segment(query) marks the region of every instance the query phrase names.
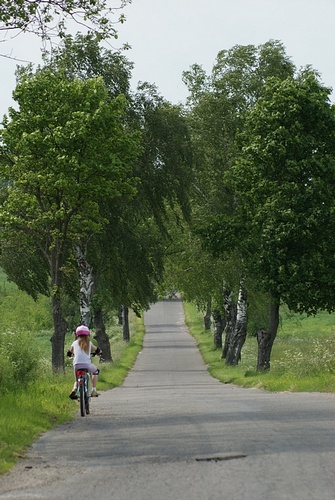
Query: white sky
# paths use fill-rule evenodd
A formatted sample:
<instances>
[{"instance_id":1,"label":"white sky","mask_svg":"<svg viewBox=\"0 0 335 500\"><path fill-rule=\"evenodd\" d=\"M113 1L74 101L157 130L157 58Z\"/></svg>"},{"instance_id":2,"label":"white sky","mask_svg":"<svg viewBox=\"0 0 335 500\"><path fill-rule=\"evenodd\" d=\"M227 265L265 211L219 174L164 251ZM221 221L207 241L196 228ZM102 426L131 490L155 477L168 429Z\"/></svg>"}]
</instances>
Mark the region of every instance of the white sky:
<instances>
[{"instance_id":1,"label":"white sky","mask_svg":"<svg viewBox=\"0 0 335 500\"><path fill-rule=\"evenodd\" d=\"M280 40L286 48L286 52L298 68L310 64L321 73L322 79L327 86L335 88L335 0L132 0L132 4L127 6L124 11L127 19L126 23L118 27L119 40L113 44L117 47L127 41L133 48L126 53L127 58L134 63L133 78L134 87L138 80L155 83L164 97L175 104L185 99L187 92L181 78L182 72L188 69L194 63L200 64L210 73L218 51L228 49L237 44L244 45L250 44L259 45L271 39ZM14 41L0 42L0 53L35 62L40 62L40 41L32 36L21 35ZM15 86L14 72L17 62L0 57L0 117L7 112L8 107L13 104L11 93Z\"/></svg>"}]
</instances>

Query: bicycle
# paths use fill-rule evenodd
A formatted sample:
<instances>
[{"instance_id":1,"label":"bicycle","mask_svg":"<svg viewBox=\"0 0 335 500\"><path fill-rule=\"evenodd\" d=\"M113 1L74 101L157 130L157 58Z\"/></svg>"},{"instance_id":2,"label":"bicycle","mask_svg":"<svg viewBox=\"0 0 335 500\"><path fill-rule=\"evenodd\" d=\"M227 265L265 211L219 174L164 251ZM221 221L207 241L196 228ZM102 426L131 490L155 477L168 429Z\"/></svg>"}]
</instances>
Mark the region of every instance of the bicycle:
<instances>
[{"instance_id":1,"label":"bicycle","mask_svg":"<svg viewBox=\"0 0 335 500\"><path fill-rule=\"evenodd\" d=\"M81 368L76 370L77 390L79 393L80 410L82 418L90 413L90 407L89 409L91 395L89 390L90 376L89 370L85 368Z\"/></svg>"},{"instance_id":2,"label":"bicycle","mask_svg":"<svg viewBox=\"0 0 335 500\"><path fill-rule=\"evenodd\" d=\"M82 417L90 413L90 405L91 393L90 388L91 374L87 368L78 368L75 373L76 379L77 393L80 405L80 412ZM99 352L91 352L91 357L98 355L101 363L101 356L102 352L99 348ZM71 354L69 350L68 355Z\"/></svg>"},{"instance_id":3,"label":"bicycle","mask_svg":"<svg viewBox=\"0 0 335 500\"><path fill-rule=\"evenodd\" d=\"M79 393L80 412L82 417L90 413L90 405L91 393L90 389L91 375L87 368L81 368L76 370L77 390ZM98 348L97 352L91 352L91 357L99 356L99 362L101 362L102 351Z\"/></svg>"}]
</instances>

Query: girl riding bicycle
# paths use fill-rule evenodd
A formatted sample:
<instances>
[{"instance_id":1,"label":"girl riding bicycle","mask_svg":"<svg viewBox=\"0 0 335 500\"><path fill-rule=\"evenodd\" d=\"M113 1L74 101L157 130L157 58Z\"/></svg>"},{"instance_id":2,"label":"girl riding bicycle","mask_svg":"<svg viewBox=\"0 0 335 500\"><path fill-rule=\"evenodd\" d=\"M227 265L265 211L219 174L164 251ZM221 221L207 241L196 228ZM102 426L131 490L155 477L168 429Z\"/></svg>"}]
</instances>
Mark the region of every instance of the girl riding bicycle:
<instances>
[{"instance_id":1,"label":"girl riding bicycle","mask_svg":"<svg viewBox=\"0 0 335 500\"><path fill-rule=\"evenodd\" d=\"M84 325L80 325L76 330L75 334L78 338L72 344L67 354L69 357L73 357L74 373L75 374L77 369L86 368L92 375L92 388L91 397L96 397L99 395L96 389L99 371L95 365L91 362L90 355L92 351L96 354L101 354L101 350L90 341L90 332L88 327ZM75 376L75 383L72 391L69 396L72 399L77 399L77 387L76 374Z\"/></svg>"}]
</instances>

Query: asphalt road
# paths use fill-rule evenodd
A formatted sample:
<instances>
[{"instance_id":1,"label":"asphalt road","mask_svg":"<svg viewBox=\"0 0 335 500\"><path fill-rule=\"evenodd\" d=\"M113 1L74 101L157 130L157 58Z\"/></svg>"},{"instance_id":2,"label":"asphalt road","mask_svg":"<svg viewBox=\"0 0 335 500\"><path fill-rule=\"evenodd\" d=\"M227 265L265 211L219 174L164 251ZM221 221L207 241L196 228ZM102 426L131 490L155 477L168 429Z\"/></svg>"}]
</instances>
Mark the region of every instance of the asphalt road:
<instances>
[{"instance_id":1,"label":"asphalt road","mask_svg":"<svg viewBox=\"0 0 335 500\"><path fill-rule=\"evenodd\" d=\"M335 398L333 394L303 393L272 393L222 384L210 377L193 340L185 328L182 305L179 300L158 302L145 314L146 332L143 349L123 386L106 392L92 401L90 416L80 417L42 436L10 474L0 477L0 499L57 499L174 500L277 500L281 499L308 500L335 500Z\"/></svg>"}]
</instances>

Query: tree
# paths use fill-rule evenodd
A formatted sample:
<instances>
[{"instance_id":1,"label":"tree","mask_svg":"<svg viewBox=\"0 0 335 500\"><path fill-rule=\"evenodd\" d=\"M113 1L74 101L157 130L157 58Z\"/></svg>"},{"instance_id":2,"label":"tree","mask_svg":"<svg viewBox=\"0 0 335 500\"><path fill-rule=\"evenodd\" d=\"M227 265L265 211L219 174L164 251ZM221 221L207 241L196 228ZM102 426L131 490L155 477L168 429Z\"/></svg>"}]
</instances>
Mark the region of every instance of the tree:
<instances>
[{"instance_id":1,"label":"tree","mask_svg":"<svg viewBox=\"0 0 335 500\"><path fill-rule=\"evenodd\" d=\"M125 310L131 307L137 311L148 306L156 298L155 290L157 283L161 276L164 243L166 230L167 208L173 205L182 205L185 213L187 209L187 200L190 175L190 153L188 127L179 107L171 105L159 96L155 87L148 84L142 84L135 95L131 93L129 83L132 65L118 52L112 52L101 47L98 40L91 36L78 35L74 38L68 36L64 39L60 47L44 58L46 66L53 70L62 70L69 80L76 78L84 81L93 77L102 77L111 97L115 97L122 93L129 103L124 116L127 127L138 132L142 137L140 154L129 175L137 180L135 197L131 200L120 198L118 200L100 199L100 206L108 222L103 232L97 235L90 236L87 242L81 240L81 257L78 261L82 277L82 291L88 291L84 302L88 314L91 294L96 328L96 336L100 336L99 343L105 342L99 332L104 332L103 319L111 305L118 307L123 304Z\"/></svg>"},{"instance_id":2,"label":"tree","mask_svg":"<svg viewBox=\"0 0 335 500\"><path fill-rule=\"evenodd\" d=\"M85 80L98 77L102 77L111 97L116 97L121 94L130 100L130 86L131 72L133 65L120 51L113 51L102 47L98 37L91 34L83 34L79 33L74 36L69 35L65 36L57 47L53 47L52 52L44 52L44 68L49 68L53 71L63 71L65 76L70 80L74 79ZM131 107L127 110L131 113Z\"/></svg>"},{"instance_id":3,"label":"tree","mask_svg":"<svg viewBox=\"0 0 335 500\"><path fill-rule=\"evenodd\" d=\"M169 240L169 232L170 220L174 218L181 219L189 216L189 188L192 175L192 158L188 126L180 108L172 105L161 97L154 86L145 83L140 85L133 99L133 114L128 118L134 128L142 132L142 150L134 167L133 174L138 180L136 197L127 204L122 213L123 241L119 241L116 247L119 251L119 266L114 268L121 280L117 281L116 293L125 312L130 306L136 311L147 308L157 297L157 288L162 279L164 256ZM128 338L127 331L124 338Z\"/></svg>"},{"instance_id":4,"label":"tree","mask_svg":"<svg viewBox=\"0 0 335 500\"><path fill-rule=\"evenodd\" d=\"M110 98L102 79L92 79L85 82L65 79L62 73L41 72L34 76L27 71L22 71L14 95L20 110L10 109L10 121L5 119L1 133L2 142L1 155L1 177L8 181L3 194L4 199L0 213L0 223L3 229L3 240L11 242L14 234L20 234L26 243L31 239L49 273L53 309L54 331L52 339L52 362L54 371L64 371L64 338L67 324L62 313L62 297L67 271L73 268L73 249L81 238L86 240L89 234L102 232L107 221L100 207L100 200L134 196L135 191L134 180L128 175L139 152L139 136L127 130L124 121L126 102L122 96L115 99Z\"/></svg>"},{"instance_id":5,"label":"tree","mask_svg":"<svg viewBox=\"0 0 335 500\"><path fill-rule=\"evenodd\" d=\"M283 81L273 78L266 83L262 96L247 115L244 130L241 137L243 147L241 156L227 176L237 198L236 211L230 222L227 218L218 225L223 249L233 242L243 254L250 272L270 298L270 316L268 329L259 333L258 370L270 369L270 357L279 322L279 307L281 300L295 311L313 314L320 309L335 311L335 273L334 269L335 193L335 108L329 102L330 90L322 86L313 70L307 69L299 74L297 78L288 78ZM221 228L229 226L235 237L230 241L224 237Z\"/></svg>"},{"instance_id":6,"label":"tree","mask_svg":"<svg viewBox=\"0 0 335 500\"><path fill-rule=\"evenodd\" d=\"M192 199L193 214L192 221L192 230L200 236L207 249L214 253L215 258L231 263L235 268L233 282L227 274L228 265L225 266L224 274L214 280L221 282L225 288L222 303L219 308L219 312L226 315L226 336L223 351L223 356L228 364L238 364L240 353L244 340L235 329L237 306L242 307L240 312L244 311L246 305L242 306L242 299L250 282L250 277L245 275L244 261L240 252L230 246L221 246L217 252L217 233L212 232L212 220L229 220L235 213L235 194L232 186L228 184L225 175L232 167L240 154L240 145L237 139L238 132L243 130L246 113L255 104L262 94L265 82L271 76L283 79L294 74L294 66L286 54L283 45L277 41L271 40L265 44L257 46L250 45L244 46L237 45L230 49L220 51L209 76L198 65L194 65L190 71L184 73L184 81L188 86L190 94L189 103L189 118L192 134L195 162ZM225 239L229 238L228 230L229 226L219 223L221 233L226 233ZM229 350L229 343L239 340L239 347ZM248 315L244 312L238 316L246 321ZM213 267L212 277L219 268L223 272L222 267ZM242 281L244 293L238 298ZM245 325L241 330L245 332ZM236 357L231 357L234 352Z\"/></svg>"},{"instance_id":7,"label":"tree","mask_svg":"<svg viewBox=\"0 0 335 500\"><path fill-rule=\"evenodd\" d=\"M188 224L174 221L172 220L169 227L170 241L166 251L165 266L164 291L177 290L181 292L183 299L194 303L200 311L204 313L204 327L209 330L211 325L211 317L213 317L214 336L213 340L215 348L222 348L222 336L226 323L224 304L227 290L235 287L239 277L235 275L235 267L231 259L227 258L226 260L214 255L203 247L201 239L198 235L192 232Z\"/></svg>"},{"instance_id":8,"label":"tree","mask_svg":"<svg viewBox=\"0 0 335 500\"><path fill-rule=\"evenodd\" d=\"M94 33L100 38L117 37L115 26L117 22L124 22L125 19L122 13L117 20L113 20L116 12L132 1L130 0L120 0L120 6L116 8L108 7L108 0L23 0L19 1L7 0L2 0L0 7L0 31L4 31L13 30L23 32L30 32L35 34L45 40L49 40L56 36L61 37L65 36L67 23L74 21L77 25Z\"/></svg>"},{"instance_id":9,"label":"tree","mask_svg":"<svg viewBox=\"0 0 335 500\"><path fill-rule=\"evenodd\" d=\"M142 207L146 210L146 215L150 214L154 219L160 228L164 232L164 221L168 220L170 215L168 208L175 210L175 216L189 217L190 213L189 193L193 175L193 157L188 123L180 106L173 105L159 95L155 86L146 82L140 84L134 98L134 109L136 114L134 126L139 128L142 133L142 152L137 163L134 173L140 180L138 191L143 201Z\"/></svg>"}]
</instances>

